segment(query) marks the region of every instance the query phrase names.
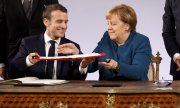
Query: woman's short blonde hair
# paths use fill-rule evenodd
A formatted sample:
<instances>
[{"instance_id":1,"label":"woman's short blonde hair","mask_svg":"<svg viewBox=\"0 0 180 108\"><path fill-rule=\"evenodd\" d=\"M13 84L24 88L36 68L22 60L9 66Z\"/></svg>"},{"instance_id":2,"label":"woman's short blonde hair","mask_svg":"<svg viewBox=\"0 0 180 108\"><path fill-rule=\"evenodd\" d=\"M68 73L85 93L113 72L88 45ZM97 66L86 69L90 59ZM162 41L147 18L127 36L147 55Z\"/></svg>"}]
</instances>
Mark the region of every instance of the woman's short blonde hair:
<instances>
[{"instance_id":1,"label":"woman's short blonde hair","mask_svg":"<svg viewBox=\"0 0 180 108\"><path fill-rule=\"evenodd\" d=\"M121 21L130 25L130 27L129 31L132 32L136 31L137 17L135 12L133 8L127 5L123 4L116 6L109 10L106 15L106 19L111 19L112 16L117 15Z\"/></svg>"}]
</instances>

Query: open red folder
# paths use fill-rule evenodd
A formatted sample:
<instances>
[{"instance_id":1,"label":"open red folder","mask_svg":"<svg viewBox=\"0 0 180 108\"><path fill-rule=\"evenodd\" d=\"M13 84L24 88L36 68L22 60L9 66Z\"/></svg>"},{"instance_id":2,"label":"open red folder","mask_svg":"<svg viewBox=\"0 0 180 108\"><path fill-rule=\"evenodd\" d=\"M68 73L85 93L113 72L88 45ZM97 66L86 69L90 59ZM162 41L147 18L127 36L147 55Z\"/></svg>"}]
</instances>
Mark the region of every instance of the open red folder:
<instances>
[{"instance_id":1,"label":"open red folder","mask_svg":"<svg viewBox=\"0 0 180 108\"><path fill-rule=\"evenodd\" d=\"M34 59L43 60L80 60L86 58L96 58L106 56L106 54L104 53L92 53L88 54L84 54L74 55L62 56L48 57L42 56L38 57L34 57Z\"/></svg>"}]
</instances>

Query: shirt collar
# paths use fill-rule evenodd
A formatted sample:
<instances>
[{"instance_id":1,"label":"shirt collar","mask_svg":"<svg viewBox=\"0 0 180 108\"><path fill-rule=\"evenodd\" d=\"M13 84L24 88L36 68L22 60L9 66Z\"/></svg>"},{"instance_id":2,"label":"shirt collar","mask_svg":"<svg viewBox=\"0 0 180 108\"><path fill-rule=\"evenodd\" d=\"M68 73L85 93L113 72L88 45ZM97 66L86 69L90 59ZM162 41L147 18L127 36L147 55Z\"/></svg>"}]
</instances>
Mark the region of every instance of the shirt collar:
<instances>
[{"instance_id":1,"label":"shirt collar","mask_svg":"<svg viewBox=\"0 0 180 108\"><path fill-rule=\"evenodd\" d=\"M44 34L44 39L46 44L47 43L51 40L52 40L48 34L47 33L46 31ZM57 45L58 43L59 45L61 38L59 38L53 41L56 41Z\"/></svg>"}]
</instances>

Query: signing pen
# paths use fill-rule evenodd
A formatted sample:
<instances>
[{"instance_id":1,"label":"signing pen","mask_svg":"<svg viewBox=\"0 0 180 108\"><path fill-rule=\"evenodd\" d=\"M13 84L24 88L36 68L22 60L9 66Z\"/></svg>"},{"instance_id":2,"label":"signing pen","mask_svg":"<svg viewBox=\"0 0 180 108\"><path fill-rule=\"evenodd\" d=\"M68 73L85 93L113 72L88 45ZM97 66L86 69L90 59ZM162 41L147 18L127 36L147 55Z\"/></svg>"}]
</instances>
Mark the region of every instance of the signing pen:
<instances>
[{"instance_id":1,"label":"signing pen","mask_svg":"<svg viewBox=\"0 0 180 108\"><path fill-rule=\"evenodd\" d=\"M110 59L107 59L105 60L107 64L108 63L112 60Z\"/></svg>"}]
</instances>

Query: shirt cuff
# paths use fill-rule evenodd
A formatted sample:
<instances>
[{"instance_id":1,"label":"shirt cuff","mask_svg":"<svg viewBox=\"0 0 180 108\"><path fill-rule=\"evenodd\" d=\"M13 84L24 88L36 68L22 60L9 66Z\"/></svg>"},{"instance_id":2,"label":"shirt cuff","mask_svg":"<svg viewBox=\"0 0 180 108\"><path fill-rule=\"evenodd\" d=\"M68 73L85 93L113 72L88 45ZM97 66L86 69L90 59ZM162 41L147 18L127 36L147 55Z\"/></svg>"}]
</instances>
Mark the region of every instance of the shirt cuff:
<instances>
[{"instance_id":1,"label":"shirt cuff","mask_svg":"<svg viewBox=\"0 0 180 108\"><path fill-rule=\"evenodd\" d=\"M177 57L180 56L180 54L179 53L175 53L173 57L173 61L175 62Z\"/></svg>"},{"instance_id":2,"label":"shirt cuff","mask_svg":"<svg viewBox=\"0 0 180 108\"><path fill-rule=\"evenodd\" d=\"M33 65L35 65L31 63L28 58L30 56L27 56L26 59L26 64L28 67Z\"/></svg>"},{"instance_id":3,"label":"shirt cuff","mask_svg":"<svg viewBox=\"0 0 180 108\"><path fill-rule=\"evenodd\" d=\"M86 74L87 72L88 66L85 68L81 68L82 64L82 63L81 61L79 68L80 73L82 74Z\"/></svg>"},{"instance_id":4,"label":"shirt cuff","mask_svg":"<svg viewBox=\"0 0 180 108\"><path fill-rule=\"evenodd\" d=\"M0 63L0 68L5 67L5 64L4 63Z\"/></svg>"},{"instance_id":5,"label":"shirt cuff","mask_svg":"<svg viewBox=\"0 0 180 108\"><path fill-rule=\"evenodd\" d=\"M1 76L0 79L0 80L4 80Z\"/></svg>"}]
</instances>

